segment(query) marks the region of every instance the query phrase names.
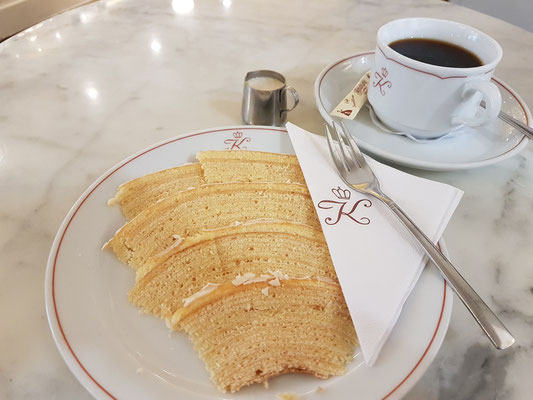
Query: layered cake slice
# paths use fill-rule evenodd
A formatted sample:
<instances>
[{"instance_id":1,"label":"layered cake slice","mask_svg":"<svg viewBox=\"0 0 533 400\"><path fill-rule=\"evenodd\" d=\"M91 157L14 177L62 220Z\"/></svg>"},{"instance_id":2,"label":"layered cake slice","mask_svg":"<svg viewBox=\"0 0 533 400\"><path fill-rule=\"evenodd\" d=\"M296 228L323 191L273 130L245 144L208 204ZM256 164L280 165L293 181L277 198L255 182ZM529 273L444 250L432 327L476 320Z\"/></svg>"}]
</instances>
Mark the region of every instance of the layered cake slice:
<instances>
[{"instance_id":1,"label":"layered cake slice","mask_svg":"<svg viewBox=\"0 0 533 400\"><path fill-rule=\"evenodd\" d=\"M142 212L121 228L105 246L113 250L119 260L130 265L135 269L141 266L152 256L172 245L175 241L174 235L185 236L196 234L202 229L207 229L230 225L238 221L243 222L263 218L292 221L313 226L319 228L319 222L313 204L306 186L297 184L241 183L207 185L184 191L160 201Z\"/></svg>"},{"instance_id":2,"label":"layered cake slice","mask_svg":"<svg viewBox=\"0 0 533 400\"><path fill-rule=\"evenodd\" d=\"M249 182L299 183L305 185L305 180L297 159L295 155L273 153L252 151L205 151L197 153L197 158L200 162L206 183Z\"/></svg>"},{"instance_id":3,"label":"layered cake slice","mask_svg":"<svg viewBox=\"0 0 533 400\"><path fill-rule=\"evenodd\" d=\"M345 373L346 366L353 358L357 337L339 285L326 280L312 279L287 279L274 286L268 281L236 285L228 283L200 293L186 306L176 311L171 320L171 327L178 326L188 334L199 356L203 360L212 380L220 390L234 392L247 385L267 381L270 377L291 372L307 373L319 378L326 378Z\"/></svg>"},{"instance_id":4,"label":"layered cake slice","mask_svg":"<svg viewBox=\"0 0 533 400\"><path fill-rule=\"evenodd\" d=\"M251 182L294 183L306 184L296 156L292 155L250 151L204 151L198 153L197 157L200 163L188 164L160 171L126 182L120 186L115 197L109 200L108 204L111 206L118 205L124 215L128 220L132 219L143 210L151 206L163 198L171 196L181 191L207 183Z\"/></svg>"},{"instance_id":5,"label":"layered cake slice","mask_svg":"<svg viewBox=\"0 0 533 400\"><path fill-rule=\"evenodd\" d=\"M163 170L134 179L119 186L115 197L108 201L108 205L113 206L118 204L123 214L128 220L132 219L142 211L155 203L159 200L191 187L196 187L204 183L202 168L199 163L194 163Z\"/></svg>"},{"instance_id":6,"label":"layered cake slice","mask_svg":"<svg viewBox=\"0 0 533 400\"><path fill-rule=\"evenodd\" d=\"M129 294L129 301L147 313L167 318L179 308L183 306L183 301L208 284L218 284L232 280L234 276L241 275L235 282L246 282L264 280L270 277L274 280L274 284L287 277L300 278L315 276L322 276L333 282L337 280L326 243L321 230L305 225L288 222L267 222L257 221L203 232L195 236L184 238L178 243L137 270L137 282Z\"/></svg>"},{"instance_id":7,"label":"layered cake slice","mask_svg":"<svg viewBox=\"0 0 533 400\"><path fill-rule=\"evenodd\" d=\"M108 203L118 205L129 220L104 247L112 250L119 260L136 269L136 283L128 295L129 301L146 313L163 318L171 329L186 331L216 386L223 392L234 392L247 385L267 381L270 377L291 372L307 373L322 378L343 374L354 353L357 338L308 189L295 156L251 151L205 151L196 155L200 162L164 170L121 184L116 196Z\"/></svg>"}]
</instances>

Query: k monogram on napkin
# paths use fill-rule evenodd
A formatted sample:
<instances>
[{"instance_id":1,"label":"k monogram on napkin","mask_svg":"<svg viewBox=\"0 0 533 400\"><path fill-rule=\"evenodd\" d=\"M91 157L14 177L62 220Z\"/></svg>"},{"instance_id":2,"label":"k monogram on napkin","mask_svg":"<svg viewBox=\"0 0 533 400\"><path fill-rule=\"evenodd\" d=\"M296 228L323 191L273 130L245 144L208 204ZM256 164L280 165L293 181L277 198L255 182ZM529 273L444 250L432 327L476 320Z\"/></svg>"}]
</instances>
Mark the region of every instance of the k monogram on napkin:
<instances>
[{"instance_id":1,"label":"k monogram on napkin","mask_svg":"<svg viewBox=\"0 0 533 400\"><path fill-rule=\"evenodd\" d=\"M399 317L402 307L417 281L425 264L424 253L416 247L409 233L386 206L375 199L352 190L338 176L331 158L325 138L308 132L288 122L286 127L303 172L321 224L331 255L359 340L364 358L367 364L371 365L376 361L381 349ZM454 187L413 176L379 163L367 156L367 161L380 181L383 191L391 197L434 242L438 241L464 193Z\"/></svg>"}]
</instances>

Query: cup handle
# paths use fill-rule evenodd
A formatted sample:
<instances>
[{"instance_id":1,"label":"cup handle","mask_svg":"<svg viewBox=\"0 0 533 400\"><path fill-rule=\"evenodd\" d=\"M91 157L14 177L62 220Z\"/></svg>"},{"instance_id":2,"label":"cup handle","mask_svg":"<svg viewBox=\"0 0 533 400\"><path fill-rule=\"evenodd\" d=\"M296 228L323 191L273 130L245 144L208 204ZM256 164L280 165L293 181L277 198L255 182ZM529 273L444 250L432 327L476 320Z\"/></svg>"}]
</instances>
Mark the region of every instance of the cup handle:
<instances>
[{"instance_id":1,"label":"cup handle","mask_svg":"<svg viewBox=\"0 0 533 400\"><path fill-rule=\"evenodd\" d=\"M482 81L467 82L463 87L462 95L463 101L458 108L452 118L452 124L457 125L467 125L472 127L476 127L484 124L497 118L501 108L502 101L500 92L494 83ZM482 99L486 102L486 109L478 116L476 112ZM471 110L476 110L473 114Z\"/></svg>"},{"instance_id":2,"label":"cup handle","mask_svg":"<svg viewBox=\"0 0 533 400\"><path fill-rule=\"evenodd\" d=\"M298 105L299 101L299 97L298 93L292 86L288 85L283 89L283 91L284 93L288 91L292 94L294 105L293 103L292 107L285 109L282 110L282 112L287 112L291 111Z\"/></svg>"}]
</instances>

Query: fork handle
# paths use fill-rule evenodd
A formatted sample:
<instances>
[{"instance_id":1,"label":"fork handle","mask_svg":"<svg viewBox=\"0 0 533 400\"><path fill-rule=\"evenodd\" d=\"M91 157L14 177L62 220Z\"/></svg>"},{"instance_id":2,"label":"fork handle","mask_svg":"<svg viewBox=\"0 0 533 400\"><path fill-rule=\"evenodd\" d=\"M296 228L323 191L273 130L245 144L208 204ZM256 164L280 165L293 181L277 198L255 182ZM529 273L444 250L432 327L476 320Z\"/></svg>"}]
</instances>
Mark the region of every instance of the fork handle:
<instances>
[{"instance_id":1,"label":"fork handle","mask_svg":"<svg viewBox=\"0 0 533 400\"><path fill-rule=\"evenodd\" d=\"M384 201L410 231L418 241L429 257L475 319L497 349L504 349L510 346L514 343L515 339L509 331L481 298L455 268L452 264L440 251L435 245L420 229L396 203L388 199L384 199Z\"/></svg>"}]
</instances>

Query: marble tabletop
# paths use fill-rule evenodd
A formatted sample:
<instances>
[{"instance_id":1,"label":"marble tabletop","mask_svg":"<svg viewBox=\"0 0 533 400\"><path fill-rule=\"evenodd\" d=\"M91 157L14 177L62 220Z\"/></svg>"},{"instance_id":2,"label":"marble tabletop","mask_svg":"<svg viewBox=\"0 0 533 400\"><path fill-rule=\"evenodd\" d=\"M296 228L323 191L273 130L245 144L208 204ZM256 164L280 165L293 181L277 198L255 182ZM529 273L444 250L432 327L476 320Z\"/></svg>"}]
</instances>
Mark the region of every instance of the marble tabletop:
<instances>
[{"instance_id":1,"label":"marble tabletop","mask_svg":"<svg viewBox=\"0 0 533 400\"><path fill-rule=\"evenodd\" d=\"M391 19L412 16L425 16L450 19L473 25L499 40L505 55L495 74L515 88L529 106L533 105L533 34L477 12L437 0L333 1L321 2L273 0L160 0L109 0L95 2L38 24L0 44L0 194L0 316L0 399L89 399L89 395L68 370L54 345L45 314L43 284L48 251L61 221L76 199L94 179L126 156L150 144L194 129L239 124L243 77L248 70L273 69L283 73L300 94L301 102L288 119L308 130L320 132L322 120L314 104L313 80L325 65L341 57L374 48L376 29ZM410 170L414 174L455 185L466 193L444 235L453 261L516 335L517 343L507 351L494 350L462 305L456 300L448 334L434 363L406 397L410 400L459 399L529 399L533 390L533 246L533 145L529 145L522 153L497 165L459 172L433 172Z\"/></svg>"}]
</instances>

